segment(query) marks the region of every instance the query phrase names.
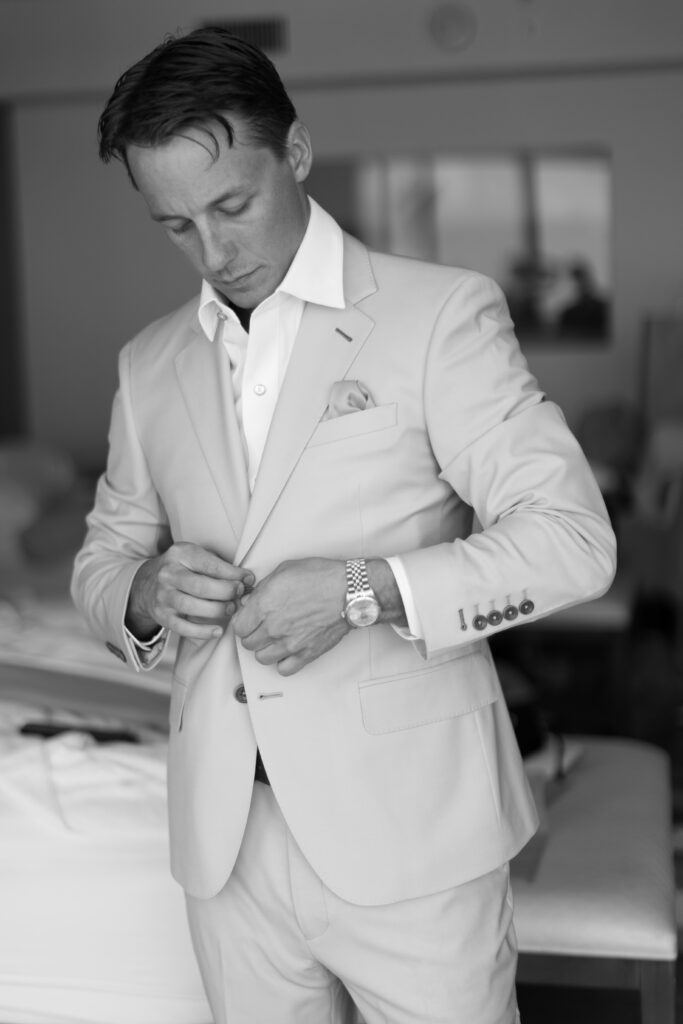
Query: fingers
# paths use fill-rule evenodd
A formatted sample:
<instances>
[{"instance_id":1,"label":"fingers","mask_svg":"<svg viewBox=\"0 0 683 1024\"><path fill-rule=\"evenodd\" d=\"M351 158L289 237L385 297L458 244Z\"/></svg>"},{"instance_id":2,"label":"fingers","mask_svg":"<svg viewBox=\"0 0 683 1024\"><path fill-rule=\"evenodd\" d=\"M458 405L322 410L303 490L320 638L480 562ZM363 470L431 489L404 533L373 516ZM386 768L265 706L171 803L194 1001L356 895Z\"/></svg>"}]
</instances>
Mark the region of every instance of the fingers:
<instances>
[{"instance_id":1,"label":"fingers","mask_svg":"<svg viewBox=\"0 0 683 1024\"><path fill-rule=\"evenodd\" d=\"M244 567L236 566L228 562L211 552L197 545L188 543L176 543L169 548L162 557L165 563L171 565L179 565L203 579L208 579L231 582L240 581L248 588L252 588L255 582L253 573Z\"/></svg>"},{"instance_id":2,"label":"fingers","mask_svg":"<svg viewBox=\"0 0 683 1024\"><path fill-rule=\"evenodd\" d=\"M197 545L177 542L161 555L147 563L137 582L136 593L136 606L143 614L182 636L203 639L220 636L237 609L239 600L255 583L253 573L245 568L233 565Z\"/></svg>"},{"instance_id":3,"label":"fingers","mask_svg":"<svg viewBox=\"0 0 683 1024\"><path fill-rule=\"evenodd\" d=\"M233 620L233 627L235 634L243 640L248 649L256 650L254 641L264 638L255 636L256 631L261 627L265 617L259 606L257 601L253 600L251 594L246 594L238 603L238 609ZM245 642L249 639L249 643Z\"/></svg>"},{"instance_id":4,"label":"fingers","mask_svg":"<svg viewBox=\"0 0 683 1024\"><path fill-rule=\"evenodd\" d=\"M277 666L277 670L280 675L286 677L293 675L306 665L309 661L299 655L292 655L278 661Z\"/></svg>"},{"instance_id":5,"label":"fingers","mask_svg":"<svg viewBox=\"0 0 683 1024\"><path fill-rule=\"evenodd\" d=\"M203 576L189 569L175 564L161 567L158 576L159 585L178 590L190 598L211 601L220 601L235 600L241 597L245 592L245 584L240 580L220 580L215 578Z\"/></svg>"},{"instance_id":6,"label":"fingers","mask_svg":"<svg viewBox=\"0 0 683 1024\"><path fill-rule=\"evenodd\" d=\"M274 664L284 657L294 653L295 647L285 638L262 639L255 642L251 637L241 642L246 649L255 652L256 660L263 664Z\"/></svg>"},{"instance_id":7,"label":"fingers","mask_svg":"<svg viewBox=\"0 0 683 1024\"><path fill-rule=\"evenodd\" d=\"M301 651L292 651L282 642L276 642L256 650L255 657L258 662L263 665L274 665L280 675L285 676L293 675L314 658L309 653Z\"/></svg>"},{"instance_id":8,"label":"fingers","mask_svg":"<svg viewBox=\"0 0 683 1024\"><path fill-rule=\"evenodd\" d=\"M343 564L324 559L306 559L282 564L257 584L252 592L240 599L240 607L232 620L232 628L246 650L253 652L256 661L264 665L274 665L280 675L292 675L337 644L348 630L347 624L340 619L339 612L342 602L345 580Z\"/></svg>"},{"instance_id":9,"label":"fingers","mask_svg":"<svg viewBox=\"0 0 683 1024\"><path fill-rule=\"evenodd\" d=\"M235 606L231 601L221 606L216 604L212 614L203 616L188 614L182 614L174 610L172 606L168 605L158 610L156 617L159 623L181 636L199 640L204 639L216 638L221 637L230 622Z\"/></svg>"},{"instance_id":10,"label":"fingers","mask_svg":"<svg viewBox=\"0 0 683 1024\"><path fill-rule=\"evenodd\" d=\"M186 619L169 612L167 615L167 620L164 624L171 630L180 636L196 640L206 640L222 636L225 626L216 624L215 620L211 622L203 621L195 621L191 619Z\"/></svg>"},{"instance_id":11,"label":"fingers","mask_svg":"<svg viewBox=\"0 0 683 1024\"><path fill-rule=\"evenodd\" d=\"M156 591L153 612L158 622L174 629L182 635L216 635L224 630L235 611L243 585L239 583L223 584L223 590L217 593L210 587L204 588L211 593L203 597L194 595L202 592L202 585L191 586L194 593L188 593L188 582L182 576L169 581L160 575ZM184 621L191 622L208 627L208 631L187 630L183 627L178 628L178 624ZM216 627L217 633L211 631L210 626Z\"/></svg>"},{"instance_id":12,"label":"fingers","mask_svg":"<svg viewBox=\"0 0 683 1024\"><path fill-rule=\"evenodd\" d=\"M294 656L298 652L302 642L296 635L286 635L274 632L272 623L266 618L254 614L249 618L243 605L248 598L245 598L241 602L242 606L233 619L233 631L240 639L244 648L254 653L256 660L262 664L269 665L277 664L283 659ZM251 612L253 612L257 602L253 601Z\"/></svg>"}]
</instances>

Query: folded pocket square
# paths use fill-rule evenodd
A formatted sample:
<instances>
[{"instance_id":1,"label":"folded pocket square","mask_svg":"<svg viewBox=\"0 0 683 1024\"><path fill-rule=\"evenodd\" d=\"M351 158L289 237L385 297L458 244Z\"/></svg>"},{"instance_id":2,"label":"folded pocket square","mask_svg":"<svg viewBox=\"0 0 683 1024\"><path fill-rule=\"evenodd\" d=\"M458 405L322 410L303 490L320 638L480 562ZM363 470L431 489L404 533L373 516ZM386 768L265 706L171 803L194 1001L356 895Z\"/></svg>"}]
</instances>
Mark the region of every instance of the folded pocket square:
<instances>
[{"instance_id":1,"label":"folded pocket square","mask_svg":"<svg viewBox=\"0 0 683 1024\"><path fill-rule=\"evenodd\" d=\"M331 388L329 402L322 419L323 421L351 413L373 408L375 403L368 389L360 380L342 380L334 383Z\"/></svg>"}]
</instances>

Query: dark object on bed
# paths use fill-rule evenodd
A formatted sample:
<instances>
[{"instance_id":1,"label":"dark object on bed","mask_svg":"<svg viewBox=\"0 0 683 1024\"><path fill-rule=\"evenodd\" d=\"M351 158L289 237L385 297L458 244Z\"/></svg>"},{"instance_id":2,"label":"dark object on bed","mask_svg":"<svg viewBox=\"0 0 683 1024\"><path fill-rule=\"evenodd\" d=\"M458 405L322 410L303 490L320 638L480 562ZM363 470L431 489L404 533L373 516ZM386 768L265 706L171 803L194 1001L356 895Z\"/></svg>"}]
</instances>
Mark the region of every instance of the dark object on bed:
<instances>
[{"instance_id":1,"label":"dark object on bed","mask_svg":"<svg viewBox=\"0 0 683 1024\"><path fill-rule=\"evenodd\" d=\"M140 737L130 730L123 728L92 726L80 723L76 725L63 722L51 721L31 721L24 724L19 730L22 735L32 735L49 738L68 732L74 731L89 734L97 743L109 743L116 742L139 743Z\"/></svg>"}]
</instances>

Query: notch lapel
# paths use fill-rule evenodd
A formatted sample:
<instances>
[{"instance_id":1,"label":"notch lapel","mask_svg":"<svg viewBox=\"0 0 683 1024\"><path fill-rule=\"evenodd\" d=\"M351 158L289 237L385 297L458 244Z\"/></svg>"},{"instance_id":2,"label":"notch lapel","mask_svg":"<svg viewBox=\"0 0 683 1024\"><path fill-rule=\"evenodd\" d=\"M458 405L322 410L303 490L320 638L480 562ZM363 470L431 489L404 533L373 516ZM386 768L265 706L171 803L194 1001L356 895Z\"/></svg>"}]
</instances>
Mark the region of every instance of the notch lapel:
<instances>
[{"instance_id":1,"label":"notch lapel","mask_svg":"<svg viewBox=\"0 0 683 1024\"><path fill-rule=\"evenodd\" d=\"M237 542L241 536L249 504L248 476L242 442L236 416L232 390L230 361L223 344L211 342L198 332L198 336L176 357L175 366L179 384L191 421Z\"/></svg>"},{"instance_id":2,"label":"notch lapel","mask_svg":"<svg viewBox=\"0 0 683 1024\"><path fill-rule=\"evenodd\" d=\"M343 379L365 343L375 322L352 304L341 310L307 304L272 420L242 536L236 555L236 561L241 563L260 532L328 404L331 386L336 381ZM344 291L350 303L355 303L377 289L371 270L367 249L356 240L345 235L344 266Z\"/></svg>"}]
</instances>

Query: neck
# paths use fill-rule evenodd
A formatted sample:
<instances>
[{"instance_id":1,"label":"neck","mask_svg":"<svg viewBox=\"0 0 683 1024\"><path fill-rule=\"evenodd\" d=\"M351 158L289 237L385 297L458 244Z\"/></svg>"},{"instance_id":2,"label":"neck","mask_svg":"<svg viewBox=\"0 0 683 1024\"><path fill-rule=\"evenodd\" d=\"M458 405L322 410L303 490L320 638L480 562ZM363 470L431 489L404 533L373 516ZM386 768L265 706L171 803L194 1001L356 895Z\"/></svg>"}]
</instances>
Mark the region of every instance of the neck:
<instances>
[{"instance_id":1,"label":"neck","mask_svg":"<svg viewBox=\"0 0 683 1024\"><path fill-rule=\"evenodd\" d=\"M229 302L230 307L236 314L245 332L249 332L250 317L253 310L244 308L236 305L234 302Z\"/></svg>"}]
</instances>

